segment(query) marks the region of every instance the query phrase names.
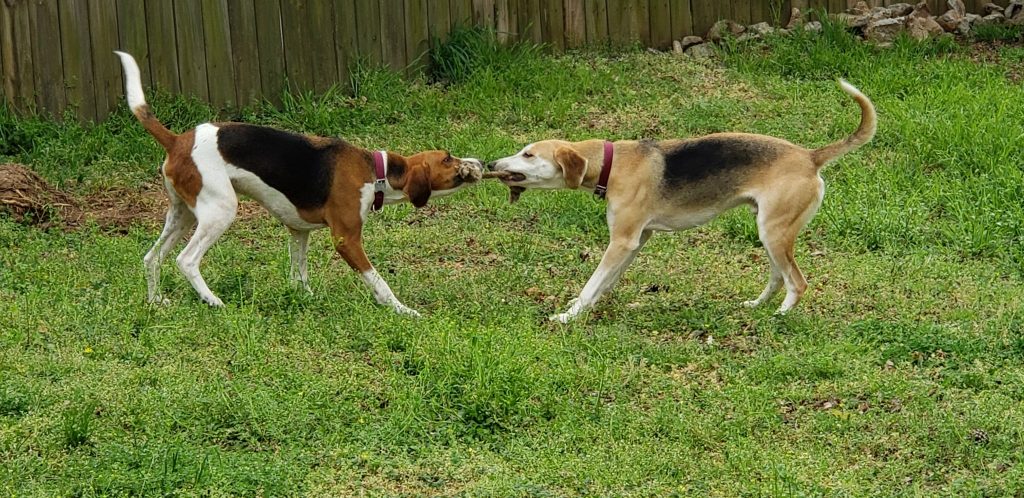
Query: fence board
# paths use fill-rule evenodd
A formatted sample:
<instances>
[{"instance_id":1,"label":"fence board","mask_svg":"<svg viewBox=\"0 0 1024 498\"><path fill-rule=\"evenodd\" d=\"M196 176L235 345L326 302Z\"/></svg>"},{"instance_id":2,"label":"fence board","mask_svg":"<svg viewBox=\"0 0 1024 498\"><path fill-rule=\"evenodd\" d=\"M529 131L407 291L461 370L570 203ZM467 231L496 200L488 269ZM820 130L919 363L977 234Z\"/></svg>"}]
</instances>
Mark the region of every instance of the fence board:
<instances>
[{"instance_id":1,"label":"fence board","mask_svg":"<svg viewBox=\"0 0 1024 498\"><path fill-rule=\"evenodd\" d=\"M143 86L148 87L152 85L152 81L147 33L146 7L144 2L136 0L117 0L116 4L118 27L118 39L119 49L133 55L139 65ZM120 66L118 61L115 57L114 63L118 68L118 74L120 78ZM107 55L114 57L112 53Z\"/></svg>"},{"instance_id":2,"label":"fence board","mask_svg":"<svg viewBox=\"0 0 1024 498\"><path fill-rule=\"evenodd\" d=\"M377 0L355 0L356 12L356 23L359 33L357 39L359 56L374 65L379 65L383 62L383 58L380 34L380 7Z\"/></svg>"},{"instance_id":3,"label":"fence board","mask_svg":"<svg viewBox=\"0 0 1024 498\"><path fill-rule=\"evenodd\" d=\"M450 0L450 8L451 24L453 27L458 26L469 26L473 24L473 0Z\"/></svg>"},{"instance_id":4,"label":"fence board","mask_svg":"<svg viewBox=\"0 0 1024 498\"><path fill-rule=\"evenodd\" d=\"M173 93L178 93L181 88L179 76L179 68L177 50L177 31L175 27L173 3L162 0L146 0L145 9L151 74L153 84L163 90Z\"/></svg>"},{"instance_id":5,"label":"fence board","mask_svg":"<svg viewBox=\"0 0 1024 498\"><path fill-rule=\"evenodd\" d=\"M427 62L429 46L429 27L427 7L427 0L407 0L405 14L405 36L407 60L410 73L422 70Z\"/></svg>"},{"instance_id":6,"label":"fence board","mask_svg":"<svg viewBox=\"0 0 1024 498\"><path fill-rule=\"evenodd\" d=\"M111 52L119 47L118 34L118 21L115 0L89 0L88 5L88 25L91 32L91 56L93 65L94 79L95 116L97 121L104 120L120 99L121 69L117 57Z\"/></svg>"},{"instance_id":7,"label":"fence board","mask_svg":"<svg viewBox=\"0 0 1024 498\"><path fill-rule=\"evenodd\" d=\"M284 52L287 57L286 67L289 89L293 91L308 90L314 88L314 55L311 50L307 34L308 30L308 15L306 3L302 0L281 0L281 12L284 48Z\"/></svg>"},{"instance_id":8,"label":"fence board","mask_svg":"<svg viewBox=\"0 0 1024 498\"><path fill-rule=\"evenodd\" d=\"M256 27L259 74L262 97L275 104L280 104L282 95L285 89L285 83L286 73L280 5L279 0L253 0Z\"/></svg>"},{"instance_id":9,"label":"fence board","mask_svg":"<svg viewBox=\"0 0 1024 498\"><path fill-rule=\"evenodd\" d=\"M235 69L236 65L233 54L228 6L226 0L202 0L202 24L205 42L205 55L207 62L208 85L211 102L220 107L235 107L237 102Z\"/></svg>"},{"instance_id":10,"label":"fence board","mask_svg":"<svg viewBox=\"0 0 1024 498\"><path fill-rule=\"evenodd\" d=\"M14 64L14 25L11 16L11 8L4 2L0 2L0 88L3 88L3 100L10 110L14 108L14 77L17 73L17 69Z\"/></svg>"},{"instance_id":11,"label":"fence board","mask_svg":"<svg viewBox=\"0 0 1024 498\"><path fill-rule=\"evenodd\" d=\"M431 39L431 43L435 43L435 41L444 41L450 31L452 21L451 21L449 0L428 0L428 32Z\"/></svg>"},{"instance_id":12,"label":"fence board","mask_svg":"<svg viewBox=\"0 0 1024 498\"><path fill-rule=\"evenodd\" d=\"M230 29L232 56L235 72L235 98L238 105L247 105L255 102L262 97L261 73L259 57L255 7L253 0L233 0L228 3L228 14Z\"/></svg>"},{"instance_id":13,"label":"fence board","mask_svg":"<svg viewBox=\"0 0 1024 498\"><path fill-rule=\"evenodd\" d=\"M495 0L472 0L473 21L475 25L482 26L493 27L495 20Z\"/></svg>"},{"instance_id":14,"label":"fence board","mask_svg":"<svg viewBox=\"0 0 1024 498\"><path fill-rule=\"evenodd\" d=\"M693 14L692 19L694 33L699 36L705 36L710 27L717 21L718 15L716 5L718 0L691 0Z\"/></svg>"},{"instance_id":15,"label":"fence board","mask_svg":"<svg viewBox=\"0 0 1024 498\"><path fill-rule=\"evenodd\" d=\"M60 0L57 4L60 29L60 54L63 59L63 73L65 88L65 96L68 101L68 106L77 109L79 118L83 121L96 120L96 99L93 90L92 53L89 49L91 42L89 34L89 7L84 0ZM45 57L51 51L48 47L52 41L42 38L36 38L40 55ZM41 29L36 35L41 37L43 33ZM48 74L39 74L43 78L48 78Z\"/></svg>"},{"instance_id":16,"label":"fence board","mask_svg":"<svg viewBox=\"0 0 1024 498\"><path fill-rule=\"evenodd\" d=\"M175 25L178 35L177 40L178 44L177 50L180 63L179 72L179 79L181 92L197 96L204 100L209 100L209 91L207 73L207 63L205 51L205 40L202 21L202 0L175 0L174 5Z\"/></svg>"},{"instance_id":17,"label":"fence board","mask_svg":"<svg viewBox=\"0 0 1024 498\"><path fill-rule=\"evenodd\" d=\"M356 20L355 7L351 0L335 0L334 4L336 29L334 39L335 48L334 48L337 61L338 79L341 87L347 91L351 90L350 71L350 66L354 64L358 58Z\"/></svg>"},{"instance_id":18,"label":"fence board","mask_svg":"<svg viewBox=\"0 0 1024 498\"><path fill-rule=\"evenodd\" d=\"M574 48L582 46L586 43L586 26L583 0L565 0L564 5L564 32L565 46L568 48Z\"/></svg>"},{"instance_id":19,"label":"fence board","mask_svg":"<svg viewBox=\"0 0 1024 498\"><path fill-rule=\"evenodd\" d=\"M545 4L540 12L541 34L543 40L551 46L557 52L563 52L565 47L564 34L564 13L562 0L553 0Z\"/></svg>"},{"instance_id":20,"label":"fence board","mask_svg":"<svg viewBox=\"0 0 1024 498\"><path fill-rule=\"evenodd\" d=\"M671 48L672 43L672 33L670 3L669 0L650 0L650 46L661 49Z\"/></svg>"},{"instance_id":21,"label":"fence board","mask_svg":"<svg viewBox=\"0 0 1024 498\"><path fill-rule=\"evenodd\" d=\"M403 5L405 0L383 0L381 8L381 24L380 28L381 34L383 62L394 71L404 71L406 64L405 15Z\"/></svg>"},{"instance_id":22,"label":"fence board","mask_svg":"<svg viewBox=\"0 0 1024 498\"><path fill-rule=\"evenodd\" d=\"M518 41L518 19L513 10L516 5L515 0L496 0L495 9L496 10L495 17L496 32L499 42L504 43L511 41Z\"/></svg>"},{"instance_id":23,"label":"fence board","mask_svg":"<svg viewBox=\"0 0 1024 498\"><path fill-rule=\"evenodd\" d=\"M321 93L338 84L338 78L337 57L335 53L334 35L336 28L334 4L330 2L319 1L317 2L308 2L307 12L308 18L307 25L303 32L305 40L304 45L309 47L313 72L313 88L316 92Z\"/></svg>"},{"instance_id":24,"label":"fence board","mask_svg":"<svg viewBox=\"0 0 1024 498\"><path fill-rule=\"evenodd\" d=\"M541 6L541 0L520 0L520 9L526 14L526 18L520 21L520 25L525 27L524 34L524 38L540 44L544 41L543 36L543 31L540 12ZM522 8L524 3L526 8Z\"/></svg>"},{"instance_id":25,"label":"fence board","mask_svg":"<svg viewBox=\"0 0 1024 498\"><path fill-rule=\"evenodd\" d=\"M673 0L670 5L671 13L670 11L672 36L672 40L678 40L686 36L693 35L694 31L690 0Z\"/></svg>"},{"instance_id":26,"label":"fence board","mask_svg":"<svg viewBox=\"0 0 1024 498\"><path fill-rule=\"evenodd\" d=\"M35 101L38 108L58 117L62 115L66 105L66 95L64 85L64 71L63 52L60 57L55 57L54 45L62 47L58 9L58 4L49 0L34 0L30 13L31 28L24 34L32 38L31 53L34 63L34 85L27 88L26 97L35 94Z\"/></svg>"},{"instance_id":27,"label":"fence board","mask_svg":"<svg viewBox=\"0 0 1024 498\"><path fill-rule=\"evenodd\" d=\"M32 20L34 6L27 2L19 2L14 5L14 9L11 14L12 22L12 31L14 42L14 66L19 72L14 78L13 83L18 96L16 103L20 109L25 110L36 107L35 64L33 42L34 24ZM40 88L40 93L45 89Z\"/></svg>"},{"instance_id":28,"label":"fence board","mask_svg":"<svg viewBox=\"0 0 1024 498\"><path fill-rule=\"evenodd\" d=\"M606 43L610 38L608 20L607 0L587 0L585 4L585 17L587 33L587 44L593 44Z\"/></svg>"}]
</instances>

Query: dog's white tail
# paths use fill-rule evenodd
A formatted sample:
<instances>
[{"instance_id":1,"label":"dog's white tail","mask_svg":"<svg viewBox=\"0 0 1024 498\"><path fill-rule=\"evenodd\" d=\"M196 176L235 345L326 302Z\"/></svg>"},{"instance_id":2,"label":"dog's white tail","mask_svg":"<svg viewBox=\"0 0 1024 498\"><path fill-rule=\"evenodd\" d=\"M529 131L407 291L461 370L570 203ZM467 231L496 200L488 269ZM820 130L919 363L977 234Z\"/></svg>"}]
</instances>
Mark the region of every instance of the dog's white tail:
<instances>
[{"instance_id":1,"label":"dog's white tail","mask_svg":"<svg viewBox=\"0 0 1024 498\"><path fill-rule=\"evenodd\" d=\"M169 152L176 142L177 136L160 123L154 115L146 102L142 86L140 70L135 60L130 54L119 51L114 51L121 61L124 73L126 95L129 107L146 130Z\"/></svg>"},{"instance_id":2,"label":"dog's white tail","mask_svg":"<svg viewBox=\"0 0 1024 498\"><path fill-rule=\"evenodd\" d=\"M873 105L869 98L845 80L840 79L839 83L843 91L855 99L861 107L862 117L858 130L852 135L844 140L834 143L822 148L812 151L812 160L819 169L829 162L838 158L845 154L854 150L869 142L874 137L877 127L877 116Z\"/></svg>"}]
</instances>

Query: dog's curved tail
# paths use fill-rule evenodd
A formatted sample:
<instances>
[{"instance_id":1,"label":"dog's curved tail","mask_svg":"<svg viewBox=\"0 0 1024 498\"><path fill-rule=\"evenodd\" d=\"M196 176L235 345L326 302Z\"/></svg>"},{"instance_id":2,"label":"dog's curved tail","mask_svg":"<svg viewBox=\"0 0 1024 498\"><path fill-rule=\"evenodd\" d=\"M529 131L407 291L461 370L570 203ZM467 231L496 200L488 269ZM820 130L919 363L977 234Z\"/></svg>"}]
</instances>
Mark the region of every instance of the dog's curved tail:
<instances>
[{"instance_id":1,"label":"dog's curved tail","mask_svg":"<svg viewBox=\"0 0 1024 498\"><path fill-rule=\"evenodd\" d=\"M868 143L874 137L877 127L877 118L875 109L870 99L845 80L840 79L839 83L843 91L855 99L861 108L862 114L860 126L854 134L844 140L837 142L811 152L811 156L814 163L819 169L829 162Z\"/></svg>"},{"instance_id":2,"label":"dog's curved tail","mask_svg":"<svg viewBox=\"0 0 1024 498\"><path fill-rule=\"evenodd\" d=\"M175 144L177 136L163 125L155 116L146 102L144 96L139 68L135 60L130 54L119 51L113 52L119 57L124 71L126 94L129 107L145 129L157 140L163 148L169 152Z\"/></svg>"}]
</instances>

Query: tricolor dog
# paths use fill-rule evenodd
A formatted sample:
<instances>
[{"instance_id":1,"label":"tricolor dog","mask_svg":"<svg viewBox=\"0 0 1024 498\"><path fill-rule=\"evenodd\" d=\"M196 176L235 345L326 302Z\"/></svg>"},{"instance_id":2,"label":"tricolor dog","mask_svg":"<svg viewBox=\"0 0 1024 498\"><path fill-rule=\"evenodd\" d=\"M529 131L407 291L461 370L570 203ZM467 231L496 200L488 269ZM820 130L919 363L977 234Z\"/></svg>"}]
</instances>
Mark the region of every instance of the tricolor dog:
<instances>
[{"instance_id":1,"label":"tricolor dog","mask_svg":"<svg viewBox=\"0 0 1024 498\"><path fill-rule=\"evenodd\" d=\"M808 286L793 257L796 236L815 214L823 199L824 183L819 173L824 165L872 140L876 129L876 115L872 102L851 84L840 80L841 88L858 102L862 113L859 129L849 138L812 151L778 138L753 134L727 133L682 140L605 142L597 139L580 142L550 140L529 144L516 155L495 161L490 166L512 189L534 188L547 189L588 187L607 200L607 220L611 241L597 269L567 311L551 318L565 323L593 305L614 284L654 231L675 231L702 225L725 211L742 204L750 205L756 214L759 237L769 255L770 271L768 282L760 296L743 304L750 307L761 305L785 285L786 296L777 313L787 313L800 299Z\"/></svg>"},{"instance_id":2,"label":"tricolor dog","mask_svg":"<svg viewBox=\"0 0 1024 498\"><path fill-rule=\"evenodd\" d=\"M432 195L446 195L481 179L483 165L476 159L458 159L443 151L426 151L407 157L389 152L370 152L339 139L299 135L271 128L238 123L205 123L176 136L158 121L145 101L138 66L131 55L116 51L124 68L128 106L144 127L168 153L160 171L171 203L162 233L144 259L150 302L163 302L159 289L160 262L191 227L197 228L176 261L179 268L202 299L211 306L223 306L222 301L211 292L199 270L202 257L235 219L239 193L254 198L290 229L291 278L308 289L307 254L309 231L329 226L336 250L370 288L379 304L391 306L398 313L419 314L401 303L372 265L362 249L361 230L370 209L379 209L381 205L409 201L418 208L424 206Z\"/></svg>"}]
</instances>

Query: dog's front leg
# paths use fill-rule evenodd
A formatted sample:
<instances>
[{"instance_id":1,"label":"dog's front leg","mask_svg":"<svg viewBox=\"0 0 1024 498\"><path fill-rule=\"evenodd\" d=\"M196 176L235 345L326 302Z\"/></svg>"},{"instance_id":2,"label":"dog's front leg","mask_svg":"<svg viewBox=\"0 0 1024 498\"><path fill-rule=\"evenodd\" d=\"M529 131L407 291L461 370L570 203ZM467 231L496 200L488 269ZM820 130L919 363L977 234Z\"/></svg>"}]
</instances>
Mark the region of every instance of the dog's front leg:
<instances>
[{"instance_id":1,"label":"dog's front leg","mask_svg":"<svg viewBox=\"0 0 1024 498\"><path fill-rule=\"evenodd\" d=\"M392 307L397 313L420 317L419 313L401 303L394 294L386 282L373 267L364 251L361 240L361 225L357 228L344 229L344 227L338 228L332 225L332 234L336 249L351 268L359 272L362 279L371 289L375 298L379 304Z\"/></svg>"},{"instance_id":2,"label":"dog's front leg","mask_svg":"<svg viewBox=\"0 0 1024 498\"><path fill-rule=\"evenodd\" d=\"M648 230L623 236L613 236L611 243L603 256L597 269L588 281L578 297L572 303L567 312L551 316L550 320L565 323L573 319L596 302L612 287L635 258L639 251L649 238L652 232Z\"/></svg>"}]
</instances>

